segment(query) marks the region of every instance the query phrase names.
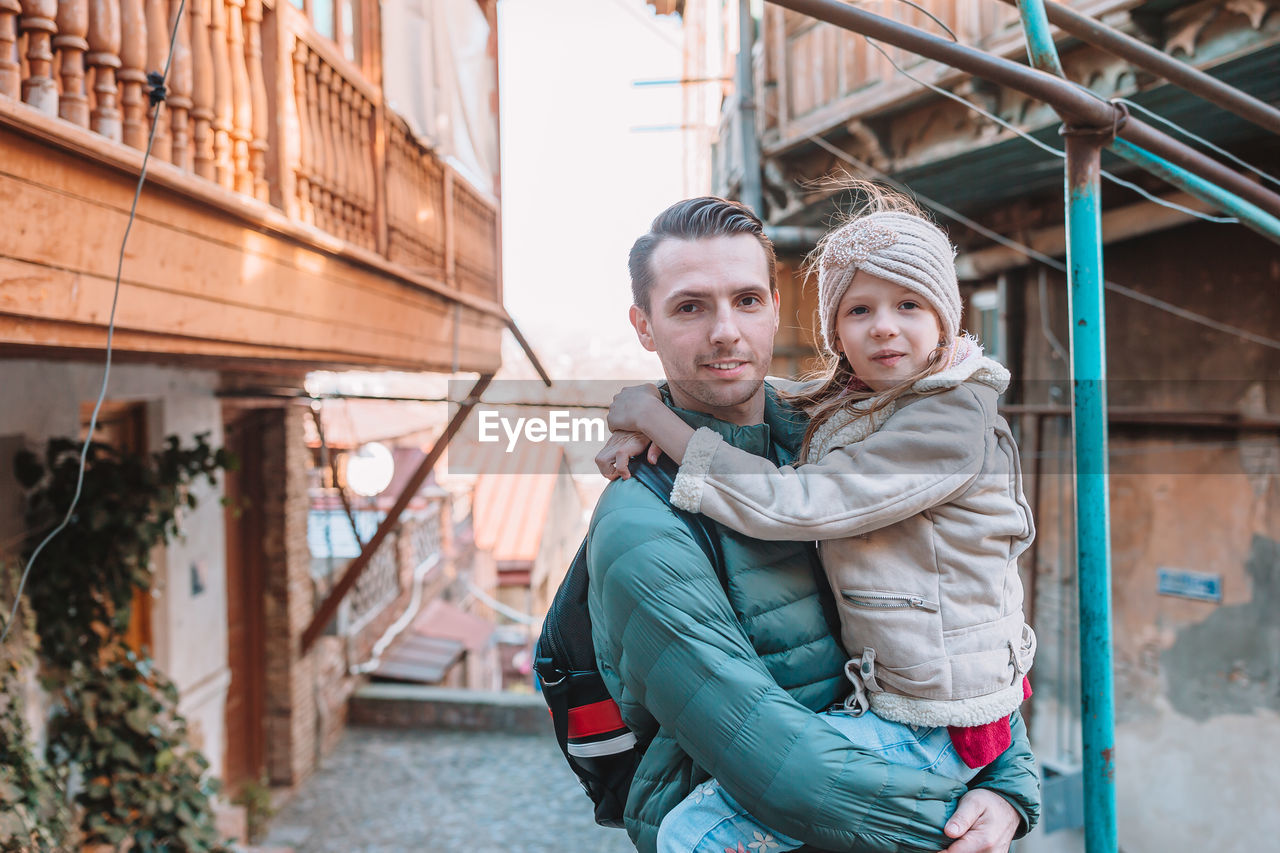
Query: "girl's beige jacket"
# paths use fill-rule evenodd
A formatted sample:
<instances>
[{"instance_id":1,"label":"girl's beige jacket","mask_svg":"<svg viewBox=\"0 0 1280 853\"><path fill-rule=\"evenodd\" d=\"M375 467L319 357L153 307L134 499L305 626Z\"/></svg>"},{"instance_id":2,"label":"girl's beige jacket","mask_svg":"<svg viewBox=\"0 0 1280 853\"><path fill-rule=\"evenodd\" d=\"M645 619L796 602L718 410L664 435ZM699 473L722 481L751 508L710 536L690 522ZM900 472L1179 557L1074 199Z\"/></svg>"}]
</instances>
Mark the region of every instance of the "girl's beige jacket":
<instances>
[{"instance_id":1,"label":"girl's beige jacket","mask_svg":"<svg viewBox=\"0 0 1280 853\"><path fill-rule=\"evenodd\" d=\"M1035 635L1023 621L1023 592L1016 561L1035 536L1032 516L1023 492L1018 452L1005 420L997 414L997 397L1008 385L1009 373L998 363L976 354L945 370L920 380L892 406L872 415L859 415L857 404L825 424L814 437L810 464L778 468L766 460L732 447L713 431L700 428L691 439L671 495L674 506L706 515L752 537L769 540L816 540L841 616L843 644L852 657L845 669L855 688L849 705L869 706L883 718L916 725L978 726L1008 716L1022 702L1022 678L1034 659Z\"/></svg>"}]
</instances>

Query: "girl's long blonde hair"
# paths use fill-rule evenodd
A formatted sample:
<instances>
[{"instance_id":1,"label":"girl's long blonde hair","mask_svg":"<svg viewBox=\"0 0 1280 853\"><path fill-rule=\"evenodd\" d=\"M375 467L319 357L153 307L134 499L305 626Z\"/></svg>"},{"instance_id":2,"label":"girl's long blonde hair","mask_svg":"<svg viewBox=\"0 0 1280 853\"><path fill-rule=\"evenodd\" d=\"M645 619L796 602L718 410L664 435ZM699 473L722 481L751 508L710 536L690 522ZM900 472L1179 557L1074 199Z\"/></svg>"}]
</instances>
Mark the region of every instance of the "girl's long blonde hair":
<instances>
[{"instance_id":1,"label":"girl's long blonde hair","mask_svg":"<svg viewBox=\"0 0 1280 853\"><path fill-rule=\"evenodd\" d=\"M784 393L785 399L805 411L810 418L797 460L802 463L807 460L813 438L817 430L838 413L859 402L873 400L872 404L859 410L859 416L867 416L885 409L910 390L915 382L946 367L947 357L952 344L947 329L942 329L944 339L927 357L925 366L886 391L876 392L859 382L846 356L819 349L823 364L802 379L819 382L815 389L802 393ZM805 282L816 281L823 253L832 234L848 223L873 213L892 212L904 213L932 221L914 200L903 194L867 180L845 176L831 181L832 185L853 195L857 202L850 211L841 215L804 261Z\"/></svg>"}]
</instances>

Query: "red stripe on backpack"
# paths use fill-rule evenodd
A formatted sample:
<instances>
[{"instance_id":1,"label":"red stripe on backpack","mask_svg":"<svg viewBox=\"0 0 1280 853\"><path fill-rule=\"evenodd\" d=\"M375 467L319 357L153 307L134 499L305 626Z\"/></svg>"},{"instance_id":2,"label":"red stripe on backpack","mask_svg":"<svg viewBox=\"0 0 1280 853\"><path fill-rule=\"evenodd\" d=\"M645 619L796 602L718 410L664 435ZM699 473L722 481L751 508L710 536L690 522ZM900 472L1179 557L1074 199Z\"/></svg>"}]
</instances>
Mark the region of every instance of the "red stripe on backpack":
<instances>
[{"instance_id":1,"label":"red stripe on backpack","mask_svg":"<svg viewBox=\"0 0 1280 853\"><path fill-rule=\"evenodd\" d=\"M572 739L590 736L625 729L617 704L612 700L606 700L568 709L568 737Z\"/></svg>"}]
</instances>

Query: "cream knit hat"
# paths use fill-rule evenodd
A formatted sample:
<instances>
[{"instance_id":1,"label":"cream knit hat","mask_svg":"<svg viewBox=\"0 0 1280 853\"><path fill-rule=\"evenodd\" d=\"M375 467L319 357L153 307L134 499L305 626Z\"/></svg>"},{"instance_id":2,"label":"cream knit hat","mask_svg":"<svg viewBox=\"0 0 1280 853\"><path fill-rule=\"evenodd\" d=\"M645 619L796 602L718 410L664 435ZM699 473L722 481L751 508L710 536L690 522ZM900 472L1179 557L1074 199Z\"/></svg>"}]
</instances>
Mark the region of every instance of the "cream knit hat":
<instances>
[{"instance_id":1,"label":"cream knit hat","mask_svg":"<svg viewBox=\"0 0 1280 853\"><path fill-rule=\"evenodd\" d=\"M881 211L858 217L825 237L819 259L819 313L824 345L828 352L835 354L837 309L856 272L862 270L902 286L921 296L938 314L944 338L949 341L960 333L961 302L955 268L956 251L941 229L919 216L899 211Z\"/></svg>"}]
</instances>

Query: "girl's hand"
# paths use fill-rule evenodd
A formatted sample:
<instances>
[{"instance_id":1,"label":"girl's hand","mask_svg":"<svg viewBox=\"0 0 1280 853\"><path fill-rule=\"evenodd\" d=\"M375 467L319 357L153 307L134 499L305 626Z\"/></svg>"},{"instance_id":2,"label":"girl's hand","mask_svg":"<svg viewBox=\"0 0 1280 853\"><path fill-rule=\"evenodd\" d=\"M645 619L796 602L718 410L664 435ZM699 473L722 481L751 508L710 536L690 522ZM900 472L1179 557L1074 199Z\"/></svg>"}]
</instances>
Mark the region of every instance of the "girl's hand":
<instances>
[{"instance_id":1,"label":"girl's hand","mask_svg":"<svg viewBox=\"0 0 1280 853\"><path fill-rule=\"evenodd\" d=\"M631 478L628 465L630 458L648 450L648 458L651 463L656 463L661 452L657 445L652 443L643 433L624 431L613 432L606 444L596 456L595 461L601 474L609 480Z\"/></svg>"},{"instance_id":2,"label":"girl's hand","mask_svg":"<svg viewBox=\"0 0 1280 853\"><path fill-rule=\"evenodd\" d=\"M653 383L625 387L615 395L608 414L608 426L615 432L623 431L647 433L655 407L663 407L659 391Z\"/></svg>"}]
</instances>

